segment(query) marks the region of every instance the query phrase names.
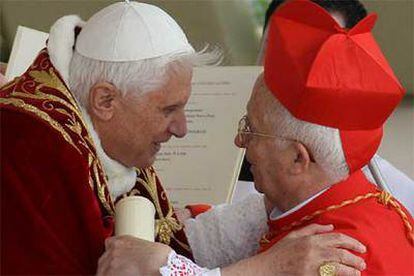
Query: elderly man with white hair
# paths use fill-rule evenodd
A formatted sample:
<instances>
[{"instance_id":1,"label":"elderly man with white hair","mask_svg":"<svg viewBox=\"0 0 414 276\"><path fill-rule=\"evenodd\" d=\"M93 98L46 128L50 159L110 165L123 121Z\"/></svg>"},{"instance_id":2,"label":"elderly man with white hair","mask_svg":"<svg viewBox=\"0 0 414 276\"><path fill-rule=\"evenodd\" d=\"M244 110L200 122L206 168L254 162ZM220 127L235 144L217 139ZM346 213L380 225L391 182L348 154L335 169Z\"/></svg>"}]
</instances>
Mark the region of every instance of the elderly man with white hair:
<instances>
[{"instance_id":1,"label":"elderly man with white hair","mask_svg":"<svg viewBox=\"0 0 414 276\"><path fill-rule=\"evenodd\" d=\"M408 210L413 216L414 212L414 202L412 198L414 195L414 181L386 160L376 154L371 161L369 166L364 166L363 171L368 178L375 183L388 189L392 195L398 199ZM342 27L351 28L357 24L362 19L367 16L367 11L363 4L360 0L311 0L316 3L328 11L338 22ZM286 0L272 0L266 12L265 24L261 46L258 58L258 63L262 65L267 41L267 24L272 15ZM253 181L253 178L249 170L249 166L248 162L244 161L240 176L240 180Z\"/></svg>"},{"instance_id":2,"label":"elderly man with white hair","mask_svg":"<svg viewBox=\"0 0 414 276\"><path fill-rule=\"evenodd\" d=\"M260 252L264 252L294 230L312 223L333 223L337 232L351 235L366 244L369 249L367 253L360 255L365 259L367 266L363 273L379 275L410 275L414 273L413 253L414 243L413 218L405 208L387 192L379 190L366 178L361 169L374 155L381 141L383 124L404 95L404 91L383 56L371 33L377 16L373 14L367 16L351 29L343 29L328 12L313 2L297 0L283 5L271 18L268 37L268 46L265 58L264 72L258 79L247 107L247 115L241 119L235 142L239 147L244 147L255 181L255 186L275 207L269 216L269 232L262 238ZM319 275L335 275L339 272L350 273L349 268L341 264L327 263L319 267ZM280 68L284 68L284 74L280 74Z\"/></svg>"},{"instance_id":3,"label":"elderly man with white hair","mask_svg":"<svg viewBox=\"0 0 414 276\"><path fill-rule=\"evenodd\" d=\"M231 230L221 229L222 235L212 236L211 244L227 243L218 249L223 259L217 259L215 250L206 256L196 251L203 246L189 248L198 241L195 237L189 243L183 225L178 221L154 170L151 166L161 145L172 137L183 137L187 132L184 108L190 95L193 65L213 63L218 60L218 53L195 52L181 29L169 15L155 6L131 1L114 3L98 12L85 23L76 16L63 17L52 26L47 48L42 50L26 72L1 88L0 100L2 132L1 137L1 223L2 274L86 274L147 275L159 273L158 269L162 266L165 273L185 273L189 275L203 273L220 273L220 268L209 271L191 263L194 254L201 265L212 268L223 266L222 274L277 274L286 266L298 273L307 273L309 269L328 261L334 261L361 268L364 260L350 253L343 254L337 247L364 252L365 247L353 238L330 233L332 226L313 225L292 233L266 253L244 260L257 246L250 246L257 242L265 231L266 212L263 197L254 197L239 205L227 207L244 219L234 221ZM112 238L114 227L114 203L123 197L138 194L147 198L156 206L156 244L128 236ZM221 239L234 229L239 229L239 241ZM224 221L226 217L213 210L214 221ZM304 260L302 266L295 266L296 259Z\"/></svg>"}]
</instances>

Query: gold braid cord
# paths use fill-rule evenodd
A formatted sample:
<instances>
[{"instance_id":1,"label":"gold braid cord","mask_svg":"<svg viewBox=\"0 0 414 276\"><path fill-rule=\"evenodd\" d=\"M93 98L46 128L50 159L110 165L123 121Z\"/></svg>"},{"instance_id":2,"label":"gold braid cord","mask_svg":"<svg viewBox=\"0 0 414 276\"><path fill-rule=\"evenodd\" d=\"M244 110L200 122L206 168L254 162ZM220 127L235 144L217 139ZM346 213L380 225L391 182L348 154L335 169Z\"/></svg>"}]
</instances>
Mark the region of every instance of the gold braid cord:
<instances>
[{"instance_id":1,"label":"gold braid cord","mask_svg":"<svg viewBox=\"0 0 414 276\"><path fill-rule=\"evenodd\" d=\"M183 225L178 220L173 217L173 209L169 201L167 201L168 207L167 205L168 210L167 215L164 215L158 196L157 188L156 173L151 171L150 169L137 169L137 176L141 175L142 179L138 176L137 180L148 192L154 204L157 213L159 217L156 221L155 232L158 237L160 242L169 245L172 239L173 239L189 252L190 250L189 246L181 242L175 237L174 233L182 229Z\"/></svg>"},{"instance_id":2,"label":"gold braid cord","mask_svg":"<svg viewBox=\"0 0 414 276\"><path fill-rule=\"evenodd\" d=\"M401 208L400 204L393 198L391 194L385 191L374 193L369 193L355 197L354 199L346 200L336 205L332 205L324 209L319 210L309 215L303 217L299 220L292 223L291 224L281 228L279 232L289 231L293 228L301 225L324 213L344 207L353 204L355 204L363 200L373 198L377 198L378 202L386 206L391 206L398 214L401 218L406 229L407 233L407 238L411 243L414 247L414 235L413 228L409 221L408 217L404 211ZM272 238L276 233L270 233L271 237L269 237L266 235L262 238L261 243L269 243Z\"/></svg>"}]
</instances>

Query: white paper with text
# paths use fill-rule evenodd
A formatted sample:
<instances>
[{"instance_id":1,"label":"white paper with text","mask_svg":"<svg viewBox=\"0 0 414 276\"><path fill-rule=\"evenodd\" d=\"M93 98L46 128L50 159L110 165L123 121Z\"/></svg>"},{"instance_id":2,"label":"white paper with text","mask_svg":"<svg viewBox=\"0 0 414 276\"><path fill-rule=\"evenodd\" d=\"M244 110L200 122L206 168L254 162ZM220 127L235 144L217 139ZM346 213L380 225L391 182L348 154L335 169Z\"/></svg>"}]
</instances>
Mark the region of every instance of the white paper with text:
<instances>
[{"instance_id":1,"label":"white paper with text","mask_svg":"<svg viewBox=\"0 0 414 276\"><path fill-rule=\"evenodd\" d=\"M218 204L230 201L232 196L235 184L237 180L244 154L244 151L236 147L233 142L237 130L238 120L246 113L246 105L250 96L255 80L263 68L254 66L246 67L223 67L195 68L192 85L192 94L186 108L188 134L182 139L173 138L163 146L157 157L155 167L173 205L180 207L193 203L201 203Z\"/></svg>"}]
</instances>

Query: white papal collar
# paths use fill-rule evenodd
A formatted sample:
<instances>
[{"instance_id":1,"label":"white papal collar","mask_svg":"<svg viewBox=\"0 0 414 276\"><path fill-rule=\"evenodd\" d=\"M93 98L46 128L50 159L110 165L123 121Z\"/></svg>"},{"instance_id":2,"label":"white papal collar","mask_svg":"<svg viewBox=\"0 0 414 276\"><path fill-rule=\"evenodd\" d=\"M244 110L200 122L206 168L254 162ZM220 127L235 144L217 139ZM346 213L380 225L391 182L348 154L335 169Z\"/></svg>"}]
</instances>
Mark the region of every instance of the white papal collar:
<instances>
[{"instance_id":1,"label":"white papal collar","mask_svg":"<svg viewBox=\"0 0 414 276\"><path fill-rule=\"evenodd\" d=\"M274 208L271 212L269 216L269 219L272 220L277 220L287 216L295 212L305 206L319 196L329 189L331 187L327 187L329 188L326 188L299 204L289 210L285 212L280 211L278 208Z\"/></svg>"}]
</instances>

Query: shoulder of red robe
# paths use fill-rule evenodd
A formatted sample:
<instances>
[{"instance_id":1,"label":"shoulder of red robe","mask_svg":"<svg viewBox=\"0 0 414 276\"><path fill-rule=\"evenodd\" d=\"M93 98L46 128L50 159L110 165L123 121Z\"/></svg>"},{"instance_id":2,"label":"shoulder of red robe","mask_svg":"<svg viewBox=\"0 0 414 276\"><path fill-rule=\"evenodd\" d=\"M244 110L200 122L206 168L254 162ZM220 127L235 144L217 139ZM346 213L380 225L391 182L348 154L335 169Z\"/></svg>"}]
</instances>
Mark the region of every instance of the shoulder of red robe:
<instances>
[{"instance_id":1,"label":"shoulder of red robe","mask_svg":"<svg viewBox=\"0 0 414 276\"><path fill-rule=\"evenodd\" d=\"M380 128L401 100L405 91L397 79L375 40L371 32L377 18L377 14L371 14L362 20L350 30L342 28L327 11L318 5L308 0L294 0L288 2L279 8L272 17L269 25L268 42L265 60L264 73L265 83L275 96L296 118L306 121L343 130L366 130Z\"/></svg>"}]
</instances>

